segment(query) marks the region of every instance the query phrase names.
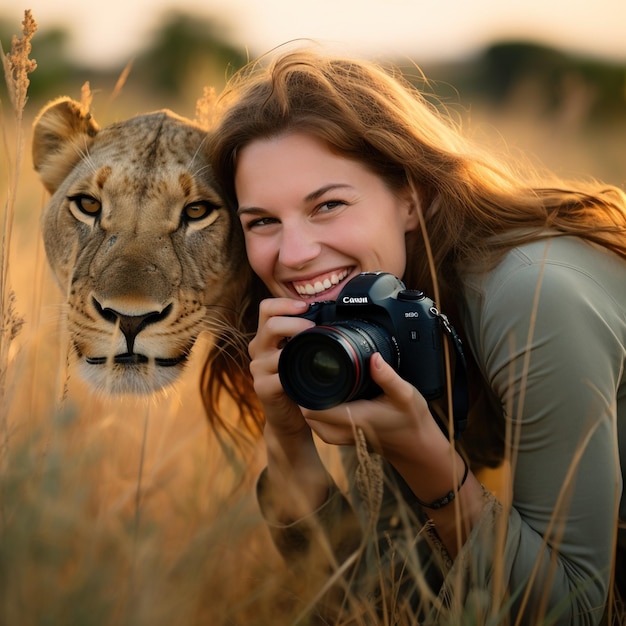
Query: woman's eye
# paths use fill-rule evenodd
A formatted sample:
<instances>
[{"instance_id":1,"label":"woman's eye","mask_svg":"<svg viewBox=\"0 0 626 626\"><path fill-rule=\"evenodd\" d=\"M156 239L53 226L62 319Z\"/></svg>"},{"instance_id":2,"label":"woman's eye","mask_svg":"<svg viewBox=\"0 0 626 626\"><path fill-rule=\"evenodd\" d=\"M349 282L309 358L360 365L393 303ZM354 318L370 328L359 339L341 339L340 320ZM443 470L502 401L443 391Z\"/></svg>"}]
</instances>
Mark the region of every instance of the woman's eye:
<instances>
[{"instance_id":1,"label":"woman's eye","mask_svg":"<svg viewBox=\"0 0 626 626\"><path fill-rule=\"evenodd\" d=\"M81 194L70 197L69 200L74 203L79 210L87 216L94 217L100 213L102 206L100 201L93 197L85 194Z\"/></svg>"},{"instance_id":2,"label":"woman's eye","mask_svg":"<svg viewBox=\"0 0 626 626\"><path fill-rule=\"evenodd\" d=\"M183 218L187 221L196 221L205 218L218 208L216 205L207 201L197 201L186 205L183 209Z\"/></svg>"},{"instance_id":3,"label":"woman's eye","mask_svg":"<svg viewBox=\"0 0 626 626\"><path fill-rule=\"evenodd\" d=\"M324 204L319 205L318 210L323 212L330 211L340 207L345 206L345 202L338 200L333 200L322 203Z\"/></svg>"},{"instance_id":4,"label":"woman's eye","mask_svg":"<svg viewBox=\"0 0 626 626\"><path fill-rule=\"evenodd\" d=\"M261 227L269 225L277 222L276 218L263 217L261 218L257 218L243 224L246 229L252 229L256 227Z\"/></svg>"}]
</instances>

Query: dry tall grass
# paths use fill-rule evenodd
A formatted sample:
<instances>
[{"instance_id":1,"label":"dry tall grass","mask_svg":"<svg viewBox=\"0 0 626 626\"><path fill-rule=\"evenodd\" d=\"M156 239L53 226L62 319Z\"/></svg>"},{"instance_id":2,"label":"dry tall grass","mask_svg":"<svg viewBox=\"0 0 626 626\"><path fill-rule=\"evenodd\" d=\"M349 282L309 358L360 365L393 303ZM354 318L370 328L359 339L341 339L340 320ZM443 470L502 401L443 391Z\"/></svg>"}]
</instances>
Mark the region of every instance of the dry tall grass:
<instances>
[{"instance_id":1,"label":"dry tall grass","mask_svg":"<svg viewBox=\"0 0 626 626\"><path fill-rule=\"evenodd\" d=\"M36 66L29 58L30 41L37 27L29 11L25 13L22 39L14 38L10 53L2 56L14 113L2 111L3 148L1 152L3 212L0 379L0 623L7 626L35 624L228 624L275 623L275 604L265 601L269 596L280 602L276 578L266 576L268 570L282 570L262 528L252 495L254 451L244 460L217 445L209 434L198 395L197 380L204 347L199 344L185 380L173 391L148 400L94 398L72 375L66 364L62 296L48 272L39 235L38 215L45 198L23 155L27 144L26 99L29 74ZM18 335L23 317L26 322Z\"/></svg>"},{"instance_id":2,"label":"dry tall grass","mask_svg":"<svg viewBox=\"0 0 626 626\"><path fill-rule=\"evenodd\" d=\"M297 580L289 576L271 544L255 502L253 482L263 461L258 450L229 450L219 446L205 423L196 385L205 345L197 345L185 376L176 388L145 401L94 397L67 367L62 298L46 266L38 228L39 212L46 198L23 156L29 119L34 115L26 106L28 75L36 66L28 57L36 25L27 11L22 40L14 40L11 52L2 58L12 97L13 116L2 110L1 188L3 203L0 353L0 621L3 626L55 625L150 626L238 625L273 626L310 623L302 616L324 581ZM495 473L485 479L495 490L501 489L501 473ZM584 153L583 146L567 152L571 169L581 165L570 159ZM624 146L614 143L606 149L626 157Z\"/></svg>"}]
</instances>

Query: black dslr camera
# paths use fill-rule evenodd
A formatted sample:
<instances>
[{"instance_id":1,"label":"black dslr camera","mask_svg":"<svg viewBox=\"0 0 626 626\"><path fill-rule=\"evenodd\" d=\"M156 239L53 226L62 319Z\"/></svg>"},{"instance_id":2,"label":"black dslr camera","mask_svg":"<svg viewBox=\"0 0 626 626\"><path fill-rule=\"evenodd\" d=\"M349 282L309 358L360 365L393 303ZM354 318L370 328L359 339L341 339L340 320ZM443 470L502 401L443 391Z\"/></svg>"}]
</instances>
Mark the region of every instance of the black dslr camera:
<instances>
[{"instance_id":1,"label":"black dslr camera","mask_svg":"<svg viewBox=\"0 0 626 626\"><path fill-rule=\"evenodd\" d=\"M346 284L336 301L325 301L312 304L307 312L300 316L314 321L316 326L297 334L288 341L280 355L278 373L285 392L298 405L315 410L322 410L350 400L374 398L382 391L372 380L369 373L369 359L375 352L379 352L401 377L412 384L428 400L440 397L445 391L446 383L442 339L442 320L447 321L438 311L431 300L418 290L408 290L399 279L388 273L361 273Z\"/></svg>"}]
</instances>

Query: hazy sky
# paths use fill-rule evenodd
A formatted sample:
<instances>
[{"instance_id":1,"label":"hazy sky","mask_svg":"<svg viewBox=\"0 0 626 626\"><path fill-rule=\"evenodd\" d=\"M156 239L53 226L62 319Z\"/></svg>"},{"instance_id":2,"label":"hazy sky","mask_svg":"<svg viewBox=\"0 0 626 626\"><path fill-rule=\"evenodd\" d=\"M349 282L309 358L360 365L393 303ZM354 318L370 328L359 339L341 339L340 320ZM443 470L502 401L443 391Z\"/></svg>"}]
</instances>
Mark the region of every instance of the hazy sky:
<instances>
[{"instance_id":1,"label":"hazy sky","mask_svg":"<svg viewBox=\"0 0 626 626\"><path fill-rule=\"evenodd\" d=\"M293 38L312 38L330 45L343 45L347 52L371 53L382 56L408 55L418 63L439 58L452 58L478 49L497 38L525 37L626 62L626 0L177 0L23 0L22 8L15 0L11 11L1 7L0 14L14 22L18 33L24 9L30 8L41 30L54 25L64 25L72 34L72 52L88 63L117 65L124 63L141 47L150 31L156 27L163 10L173 5L220 19L234 42L247 47L253 57Z\"/></svg>"}]
</instances>

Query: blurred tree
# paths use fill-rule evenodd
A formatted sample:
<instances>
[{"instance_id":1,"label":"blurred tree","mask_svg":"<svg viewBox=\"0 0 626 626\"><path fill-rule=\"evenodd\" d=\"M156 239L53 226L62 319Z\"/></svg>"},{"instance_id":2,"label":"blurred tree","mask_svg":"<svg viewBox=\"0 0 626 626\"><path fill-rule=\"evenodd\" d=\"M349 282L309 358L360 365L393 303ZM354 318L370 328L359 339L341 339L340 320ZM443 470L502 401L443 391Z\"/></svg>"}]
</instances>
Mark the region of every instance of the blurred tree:
<instances>
[{"instance_id":1,"label":"blurred tree","mask_svg":"<svg viewBox=\"0 0 626 626\"><path fill-rule=\"evenodd\" d=\"M57 96L67 86L78 82L79 68L70 61L68 52L70 33L62 27L54 27L46 29L38 29L32 41L32 49L31 58L37 61L38 65L37 70L30 75L29 99L41 100ZM21 31L19 25L5 20L0 20L0 43L5 54L10 50L13 36L20 36ZM0 97L4 101L6 97L6 89L5 80L0 80Z\"/></svg>"},{"instance_id":2,"label":"blurred tree","mask_svg":"<svg viewBox=\"0 0 626 626\"><path fill-rule=\"evenodd\" d=\"M508 97L519 82L539 75L548 82L551 77L563 71L566 65L566 57L562 53L551 48L526 42L504 42L491 45L485 51L480 60L481 81L484 92L500 103Z\"/></svg>"},{"instance_id":3,"label":"blurred tree","mask_svg":"<svg viewBox=\"0 0 626 626\"><path fill-rule=\"evenodd\" d=\"M570 129L589 123L609 125L626 119L626 66L584 56L576 56L548 46L526 41L507 41L492 44L479 56L423 68L429 80L428 87L435 91L433 100L466 105L486 102L496 108L514 107L518 113L525 108L530 115L549 116ZM193 103L201 94L204 86L214 86L218 92L228 76L247 62L246 52L234 43L223 23L214 17L173 10L163 14L151 38L138 53L123 90L139 93L144 100L152 100L176 110L187 108L187 113L193 114ZM38 69L31 76L30 99L47 99L65 93L77 96L83 82L90 81L93 89L111 93L122 71L122 67L100 70L83 66L80 59L72 58L68 50L70 35L64 28L42 29L41 25L34 39L32 57L38 61ZM17 25L0 18L0 41L6 52L10 47L12 34L20 31ZM5 82L0 80L0 99L6 99ZM412 67L407 69L408 75L416 73ZM423 87L423 80L417 76L416 81Z\"/></svg>"},{"instance_id":4,"label":"blurred tree","mask_svg":"<svg viewBox=\"0 0 626 626\"><path fill-rule=\"evenodd\" d=\"M228 73L240 68L247 62L245 52L228 41L225 27L212 19L175 10L166 13L152 40L137 58L134 64L133 74L138 75L142 81L147 81L153 89L167 95L182 94L187 85L210 85L216 82L223 83Z\"/></svg>"},{"instance_id":5,"label":"blurred tree","mask_svg":"<svg viewBox=\"0 0 626 626\"><path fill-rule=\"evenodd\" d=\"M228 41L227 29L212 18L175 11L165 13L152 37L135 58L124 90L137 90L149 99L156 98L160 106L176 107L182 99L193 103L201 94L204 86L215 86L219 91L228 73L240 67L247 61L244 51ZM111 68L105 70L85 67L80 58L73 58L69 51L70 33L62 27L44 29L40 28L34 38L32 57L38 61L38 69L32 74L29 95L31 100L45 100L66 93L77 96L83 83L88 80L95 89L111 93L123 67ZM20 32L18 26L0 19L0 42L5 51L10 50L12 34ZM5 81L0 81L0 98L4 101L6 97Z\"/></svg>"},{"instance_id":6,"label":"blurred tree","mask_svg":"<svg viewBox=\"0 0 626 626\"><path fill-rule=\"evenodd\" d=\"M73 80L76 74L76 68L68 62L68 46L70 37L68 31L60 27L42 31L38 31L32 41L32 58L38 61L38 70L33 73L31 78L30 95L34 98L56 96L59 85L67 85Z\"/></svg>"},{"instance_id":7,"label":"blurred tree","mask_svg":"<svg viewBox=\"0 0 626 626\"><path fill-rule=\"evenodd\" d=\"M545 113L562 115L575 109L586 117L585 121L610 123L618 119L626 119L626 66L588 57L572 55L550 47L528 42L504 42L491 45L477 62L475 88L486 95L496 104L502 106L516 99L532 97L534 108L543 108Z\"/></svg>"}]
</instances>

